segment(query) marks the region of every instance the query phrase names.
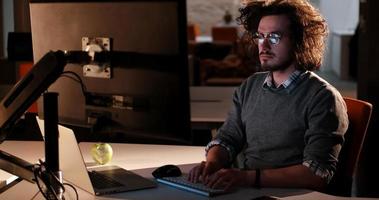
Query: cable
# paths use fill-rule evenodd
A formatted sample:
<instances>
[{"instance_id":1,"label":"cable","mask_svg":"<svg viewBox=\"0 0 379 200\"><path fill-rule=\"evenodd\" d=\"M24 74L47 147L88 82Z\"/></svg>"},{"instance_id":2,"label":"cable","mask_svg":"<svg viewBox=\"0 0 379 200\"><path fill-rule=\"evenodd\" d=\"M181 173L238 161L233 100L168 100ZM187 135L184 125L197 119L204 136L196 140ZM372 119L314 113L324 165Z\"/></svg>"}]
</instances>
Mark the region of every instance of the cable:
<instances>
[{"instance_id":1,"label":"cable","mask_svg":"<svg viewBox=\"0 0 379 200\"><path fill-rule=\"evenodd\" d=\"M76 200L80 199L79 198L79 197L78 193L76 189L72 184L64 183L62 184L65 185L66 185L70 187L74 190L76 196Z\"/></svg>"},{"instance_id":2,"label":"cable","mask_svg":"<svg viewBox=\"0 0 379 200\"><path fill-rule=\"evenodd\" d=\"M62 71L61 77L66 77L71 79L79 83L80 84L83 95L86 96L87 92L87 91L86 87L81 78L78 74L72 71L64 71L63 73ZM75 77L72 77L73 75ZM70 76L71 74L72 76Z\"/></svg>"},{"instance_id":3,"label":"cable","mask_svg":"<svg viewBox=\"0 0 379 200\"><path fill-rule=\"evenodd\" d=\"M61 182L57 176L52 172L46 169L45 163L44 162L40 160L40 164L36 164L33 168L34 177L37 184L39 190L46 200L64 200L65 198L64 194L66 190L65 185L70 187L74 190L75 194L77 200L80 198L76 189L73 185L66 183L61 183ZM59 191L61 190L62 191L62 195L60 198L60 194L55 191ZM58 187L58 189L57 189L52 186Z\"/></svg>"}]
</instances>

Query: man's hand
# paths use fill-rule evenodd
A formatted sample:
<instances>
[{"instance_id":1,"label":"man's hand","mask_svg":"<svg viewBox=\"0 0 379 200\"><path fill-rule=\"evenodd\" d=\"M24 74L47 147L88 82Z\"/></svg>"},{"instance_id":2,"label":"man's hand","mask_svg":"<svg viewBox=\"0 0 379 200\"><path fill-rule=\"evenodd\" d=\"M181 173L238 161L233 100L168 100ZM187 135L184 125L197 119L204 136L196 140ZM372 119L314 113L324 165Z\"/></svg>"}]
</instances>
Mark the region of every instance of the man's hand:
<instances>
[{"instance_id":1,"label":"man's hand","mask_svg":"<svg viewBox=\"0 0 379 200\"><path fill-rule=\"evenodd\" d=\"M227 165L229 159L227 150L224 148L220 146L216 145L209 149L207 156L206 161L201 162L200 164L191 169L188 178L188 180L192 182L205 182L205 180L207 180L210 175L223 168Z\"/></svg>"},{"instance_id":2,"label":"man's hand","mask_svg":"<svg viewBox=\"0 0 379 200\"><path fill-rule=\"evenodd\" d=\"M207 186L211 188L220 188L226 190L228 190L234 187L239 186L249 186L253 185L255 177L255 171L245 171L237 169L220 169L209 177L204 183Z\"/></svg>"},{"instance_id":3,"label":"man's hand","mask_svg":"<svg viewBox=\"0 0 379 200\"><path fill-rule=\"evenodd\" d=\"M209 162L202 161L200 164L191 169L189 173L188 180L195 183L199 182L203 182L203 183L207 180L209 176L218 170L223 166L219 166L217 163L208 161Z\"/></svg>"},{"instance_id":4,"label":"man's hand","mask_svg":"<svg viewBox=\"0 0 379 200\"><path fill-rule=\"evenodd\" d=\"M216 167L215 163L208 163L203 161L198 165L191 170L189 174L188 180L192 182L201 182L208 187L221 189L228 190L234 187L239 186L252 186L255 179L255 171L244 171L237 169L228 169Z\"/></svg>"}]
</instances>

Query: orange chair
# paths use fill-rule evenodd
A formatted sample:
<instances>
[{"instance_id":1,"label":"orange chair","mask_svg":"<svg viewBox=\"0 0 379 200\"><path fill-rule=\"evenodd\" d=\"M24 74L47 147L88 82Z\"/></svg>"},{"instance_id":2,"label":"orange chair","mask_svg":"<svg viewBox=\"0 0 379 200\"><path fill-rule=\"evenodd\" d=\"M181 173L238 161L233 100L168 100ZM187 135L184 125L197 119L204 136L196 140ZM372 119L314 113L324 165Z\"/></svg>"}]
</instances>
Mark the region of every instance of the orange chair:
<instances>
[{"instance_id":1,"label":"orange chair","mask_svg":"<svg viewBox=\"0 0 379 200\"><path fill-rule=\"evenodd\" d=\"M356 172L361 151L365 138L366 133L369 123L371 117L372 109L372 105L369 103L364 101L346 97L344 97L347 106L347 110L349 121L349 127L347 132L345 135L345 142L341 150L339 157L339 161L337 165L337 170L327 189L327 192L334 195L345 196L351 196L353 178Z\"/></svg>"},{"instance_id":2,"label":"orange chair","mask_svg":"<svg viewBox=\"0 0 379 200\"><path fill-rule=\"evenodd\" d=\"M187 37L189 41L195 41L197 36L201 35L200 34L200 29L198 25L196 24L188 24L187 27Z\"/></svg>"},{"instance_id":3,"label":"orange chair","mask_svg":"<svg viewBox=\"0 0 379 200\"><path fill-rule=\"evenodd\" d=\"M229 42L234 43L238 38L238 31L237 27L227 26L229 27L212 27L211 32L212 38L214 42Z\"/></svg>"},{"instance_id":4,"label":"orange chair","mask_svg":"<svg viewBox=\"0 0 379 200\"><path fill-rule=\"evenodd\" d=\"M187 25L187 29L188 47L188 54L193 55L195 51L196 45L196 37L200 35L200 29L198 25L196 24L189 24Z\"/></svg>"}]
</instances>

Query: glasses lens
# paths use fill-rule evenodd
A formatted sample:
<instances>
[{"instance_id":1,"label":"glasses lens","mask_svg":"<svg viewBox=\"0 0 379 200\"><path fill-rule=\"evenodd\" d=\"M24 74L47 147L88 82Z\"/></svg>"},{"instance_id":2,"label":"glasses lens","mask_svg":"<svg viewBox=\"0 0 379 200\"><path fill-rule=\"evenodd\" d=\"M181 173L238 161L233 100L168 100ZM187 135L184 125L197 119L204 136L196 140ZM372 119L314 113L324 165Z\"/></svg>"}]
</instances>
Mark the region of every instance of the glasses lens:
<instances>
[{"instance_id":1,"label":"glasses lens","mask_svg":"<svg viewBox=\"0 0 379 200\"><path fill-rule=\"evenodd\" d=\"M260 35L257 31L256 33L254 33L252 37L254 42L258 45L259 43L260 45Z\"/></svg>"},{"instance_id":2,"label":"glasses lens","mask_svg":"<svg viewBox=\"0 0 379 200\"><path fill-rule=\"evenodd\" d=\"M277 33L271 33L264 35L266 34L256 32L256 33L253 34L253 41L257 44L263 44L264 40L267 38L270 44L275 45L277 45L280 41L281 35L280 35Z\"/></svg>"},{"instance_id":3,"label":"glasses lens","mask_svg":"<svg viewBox=\"0 0 379 200\"><path fill-rule=\"evenodd\" d=\"M279 43L280 39L280 35L275 33L271 33L267 36L271 44L275 45Z\"/></svg>"}]
</instances>

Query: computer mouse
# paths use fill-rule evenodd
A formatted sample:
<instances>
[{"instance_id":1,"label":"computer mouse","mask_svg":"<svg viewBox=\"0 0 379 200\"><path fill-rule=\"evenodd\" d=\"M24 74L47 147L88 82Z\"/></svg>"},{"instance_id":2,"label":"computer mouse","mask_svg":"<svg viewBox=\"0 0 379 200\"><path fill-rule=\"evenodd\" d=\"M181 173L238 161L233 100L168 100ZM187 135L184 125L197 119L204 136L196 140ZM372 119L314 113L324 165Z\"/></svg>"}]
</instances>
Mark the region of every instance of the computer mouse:
<instances>
[{"instance_id":1,"label":"computer mouse","mask_svg":"<svg viewBox=\"0 0 379 200\"><path fill-rule=\"evenodd\" d=\"M170 165L166 165L159 167L152 172L153 177L157 178L168 177L177 177L182 175L182 173L179 167L174 165L168 164Z\"/></svg>"}]
</instances>

